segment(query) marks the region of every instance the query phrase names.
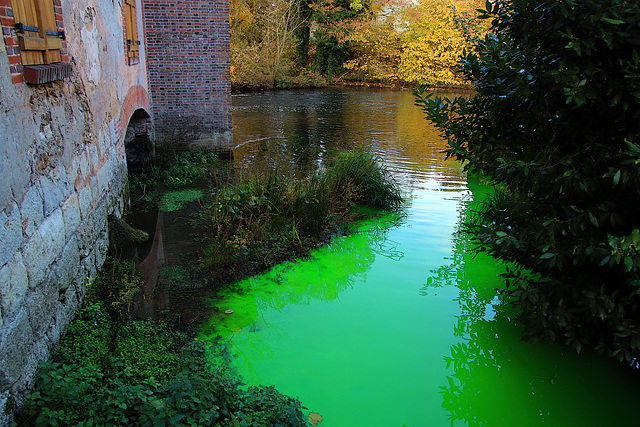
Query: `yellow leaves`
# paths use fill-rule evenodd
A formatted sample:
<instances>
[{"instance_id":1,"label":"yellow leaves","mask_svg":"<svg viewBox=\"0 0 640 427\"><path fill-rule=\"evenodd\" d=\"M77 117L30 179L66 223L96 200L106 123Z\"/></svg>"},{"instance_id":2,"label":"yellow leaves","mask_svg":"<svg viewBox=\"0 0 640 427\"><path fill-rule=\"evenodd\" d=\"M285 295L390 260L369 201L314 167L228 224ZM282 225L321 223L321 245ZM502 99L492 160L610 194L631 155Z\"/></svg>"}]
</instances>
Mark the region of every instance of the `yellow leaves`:
<instances>
[{"instance_id":1,"label":"yellow leaves","mask_svg":"<svg viewBox=\"0 0 640 427\"><path fill-rule=\"evenodd\" d=\"M230 22L231 32L246 31L254 22L254 16L249 6L245 0L230 0L229 2Z\"/></svg>"},{"instance_id":2,"label":"yellow leaves","mask_svg":"<svg viewBox=\"0 0 640 427\"><path fill-rule=\"evenodd\" d=\"M469 32L469 24L476 8L481 6L481 0L452 1L448 0L421 0L419 4L405 5L405 7L386 9L384 13L367 21L359 21L357 27L353 22L342 40L349 42L353 58L342 65L351 72L353 78L377 79L390 81L399 79L414 83L438 85L460 85L464 83L455 71L458 65L458 60L464 49L471 49L471 43L465 37Z\"/></svg>"},{"instance_id":3,"label":"yellow leaves","mask_svg":"<svg viewBox=\"0 0 640 427\"><path fill-rule=\"evenodd\" d=\"M465 2L456 2L454 9L454 4L447 0L422 0L420 4L409 10L404 15L408 24L407 29L401 35L401 51L398 72L403 80L422 84L443 85L458 85L463 83L461 79L455 72L459 58L464 50L470 48L470 44L466 39L455 19L459 7L468 7Z\"/></svg>"},{"instance_id":4,"label":"yellow leaves","mask_svg":"<svg viewBox=\"0 0 640 427\"><path fill-rule=\"evenodd\" d=\"M312 425L317 425L321 422L323 421L323 416L317 413L312 412L310 413L309 414L309 424Z\"/></svg>"},{"instance_id":5,"label":"yellow leaves","mask_svg":"<svg viewBox=\"0 0 640 427\"><path fill-rule=\"evenodd\" d=\"M363 9L364 5L362 0L351 0L350 3L350 8L355 11L359 11Z\"/></svg>"}]
</instances>

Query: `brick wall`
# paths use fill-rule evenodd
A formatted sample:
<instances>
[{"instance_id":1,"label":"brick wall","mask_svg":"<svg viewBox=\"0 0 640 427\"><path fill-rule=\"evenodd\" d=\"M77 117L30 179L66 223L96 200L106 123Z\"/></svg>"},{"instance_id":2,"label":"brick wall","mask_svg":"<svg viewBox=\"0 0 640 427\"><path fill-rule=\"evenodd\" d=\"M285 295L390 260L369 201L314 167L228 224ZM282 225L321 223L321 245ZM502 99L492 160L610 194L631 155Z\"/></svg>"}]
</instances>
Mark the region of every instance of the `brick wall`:
<instances>
[{"instance_id":1,"label":"brick wall","mask_svg":"<svg viewBox=\"0 0 640 427\"><path fill-rule=\"evenodd\" d=\"M186 143L192 147L211 147L227 150L231 149L230 71L229 0L181 0L175 1L145 0L144 7L147 58L157 145L168 142Z\"/></svg>"}]
</instances>

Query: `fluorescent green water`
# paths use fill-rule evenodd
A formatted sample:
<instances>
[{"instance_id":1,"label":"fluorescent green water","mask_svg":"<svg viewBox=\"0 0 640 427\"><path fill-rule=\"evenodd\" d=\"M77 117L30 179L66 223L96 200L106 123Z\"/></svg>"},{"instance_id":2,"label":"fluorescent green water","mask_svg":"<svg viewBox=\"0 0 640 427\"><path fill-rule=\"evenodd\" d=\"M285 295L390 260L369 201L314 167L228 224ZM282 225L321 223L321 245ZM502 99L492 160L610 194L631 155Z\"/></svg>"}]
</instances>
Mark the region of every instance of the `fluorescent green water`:
<instances>
[{"instance_id":1,"label":"fluorescent green water","mask_svg":"<svg viewBox=\"0 0 640 427\"><path fill-rule=\"evenodd\" d=\"M357 105L367 102L367 112L393 107L394 115L369 124L378 132L374 136L344 127L343 139L353 132L368 139L411 196L404 218L390 215L365 223L354 236L336 238L331 245L317 250L309 260L289 263L239 284L243 293L233 293L217 303L221 311L203 327L201 340L221 334L231 347L238 370L249 383L275 385L282 392L299 398L307 408L324 416L321 426L434 426L467 425L508 426L638 426L640 393L636 375L594 354L578 354L562 346L532 345L520 340L520 331L496 296L502 268L487 256L472 257L462 236L455 234L473 196L458 165L441 161L441 144L431 132L418 130L427 124L407 108L412 99L404 93L337 91L355 107L340 110L358 124ZM310 139L308 145L320 152L328 148ZM282 108L283 99L275 97L273 109ZM380 132L380 121L395 128ZM298 101L299 94L291 93L289 103ZM399 138L400 129L413 129ZM241 155L237 161L248 161Z\"/></svg>"}]
</instances>

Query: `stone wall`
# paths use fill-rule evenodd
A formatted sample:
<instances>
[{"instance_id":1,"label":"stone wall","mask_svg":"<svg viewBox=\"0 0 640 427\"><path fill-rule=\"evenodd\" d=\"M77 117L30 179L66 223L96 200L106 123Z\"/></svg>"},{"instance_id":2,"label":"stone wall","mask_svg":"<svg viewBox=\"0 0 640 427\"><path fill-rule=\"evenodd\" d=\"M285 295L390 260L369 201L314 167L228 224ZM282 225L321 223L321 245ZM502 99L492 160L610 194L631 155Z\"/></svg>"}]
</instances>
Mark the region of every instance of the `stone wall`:
<instances>
[{"instance_id":1,"label":"stone wall","mask_svg":"<svg viewBox=\"0 0 640 427\"><path fill-rule=\"evenodd\" d=\"M88 284L105 260L108 243L107 214L121 215L126 203L127 167L124 142L126 130L133 115L150 109L144 47L142 43L139 63L132 65L126 56L123 35L122 3L105 0L63 0L55 13L62 15L66 39L66 56L72 68L72 75L62 80L36 85L27 84L20 79L21 66L16 61L16 35L9 18L13 16L10 1L0 0L4 38L0 52L0 425L7 425L11 419L11 409L30 385L39 361L47 358L82 301ZM141 13L137 17L139 33L143 35Z\"/></svg>"},{"instance_id":2,"label":"stone wall","mask_svg":"<svg viewBox=\"0 0 640 427\"><path fill-rule=\"evenodd\" d=\"M157 144L168 142L179 144L183 143L195 148L212 147L230 151L232 142L231 133L230 82L230 58L229 11L228 0L185 0L181 1L145 0L145 18L150 86L153 97L153 112Z\"/></svg>"}]
</instances>

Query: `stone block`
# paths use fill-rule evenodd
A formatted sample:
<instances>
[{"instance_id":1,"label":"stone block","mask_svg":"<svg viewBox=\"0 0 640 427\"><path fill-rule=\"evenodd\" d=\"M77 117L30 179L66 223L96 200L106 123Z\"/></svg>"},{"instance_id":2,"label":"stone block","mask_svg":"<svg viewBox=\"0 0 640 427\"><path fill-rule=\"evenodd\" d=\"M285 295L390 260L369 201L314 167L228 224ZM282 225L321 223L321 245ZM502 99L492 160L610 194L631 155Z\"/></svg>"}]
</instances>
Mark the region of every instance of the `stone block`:
<instances>
[{"instance_id":1,"label":"stone block","mask_svg":"<svg viewBox=\"0 0 640 427\"><path fill-rule=\"evenodd\" d=\"M27 271L22 259L22 255L18 252L14 256L5 266L0 269L0 305L3 317L10 317L21 305L29 289Z\"/></svg>"},{"instance_id":2,"label":"stone block","mask_svg":"<svg viewBox=\"0 0 640 427\"><path fill-rule=\"evenodd\" d=\"M18 383L13 386L17 403L24 403L25 397L32 384L33 378L39 367L40 362L49 358L52 344L46 336L33 342L27 356L25 362L23 375Z\"/></svg>"},{"instance_id":3,"label":"stone block","mask_svg":"<svg viewBox=\"0 0 640 427\"><path fill-rule=\"evenodd\" d=\"M35 336L40 339L48 335L49 331L53 324L55 316L59 308L59 291L57 285L47 280L36 287L29 292L25 300L26 306L28 312L32 330Z\"/></svg>"},{"instance_id":4,"label":"stone block","mask_svg":"<svg viewBox=\"0 0 640 427\"><path fill-rule=\"evenodd\" d=\"M86 181L89 177L93 175L93 173L90 156L89 151L85 150L77 157L78 167L82 175L84 181Z\"/></svg>"},{"instance_id":5,"label":"stone block","mask_svg":"<svg viewBox=\"0 0 640 427\"><path fill-rule=\"evenodd\" d=\"M93 195L91 185L87 185L78 190L78 198L80 213L82 219L88 218L93 206Z\"/></svg>"},{"instance_id":6,"label":"stone block","mask_svg":"<svg viewBox=\"0 0 640 427\"><path fill-rule=\"evenodd\" d=\"M67 289L73 282L77 273L80 268L80 256L77 237L73 235L65 244L60 256L51 267L51 273L50 278L57 285L59 289Z\"/></svg>"},{"instance_id":7,"label":"stone block","mask_svg":"<svg viewBox=\"0 0 640 427\"><path fill-rule=\"evenodd\" d=\"M80 304L80 300L78 295L76 286L69 286L65 291L59 291L59 300L60 304L59 309L55 314L54 320L48 332L48 337L52 343L57 343L64 332L65 328L74 318L77 310Z\"/></svg>"},{"instance_id":8,"label":"stone block","mask_svg":"<svg viewBox=\"0 0 640 427\"><path fill-rule=\"evenodd\" d=\"M87 256L94 248L95 243L98 238L107 228L107 197L102 197L97 202L93 210L90 211L83 215L82 223L78 230L80 252L80 256L83 258Z\"/></svg>"},{"instance_id":9,"label":"stone block","mask_svg":"<svg viewBox=\"0 0 640 427\"><path fill-rule=\"evenodd\" d=\"M81 262L81 267L78 272L75 278L74 282L76 290L76 294L79 304L83 299L86 294L89 287L91 286L95 279L95 275L91 276L88 276Z\"/></svg>"},{"instance_id":10,"label":"stone block","mask_svg":"<svg viewBox=\"0 0 640 427\"><path fill-rule=\"evenodd\" d=\"M18 249L22 246L23 241L23 237L20 213L17 204L14 203L7 211L0 212L0 266L2 266L10 260Z\"/></svg>"},{"instance_id":11,"label":"stone block","mask_svg":"<svg viewBox=\"0 0 640 427\"><path fill-rule=\"evenodd\" d=\"M113 161L109 160L102 165L97 171L96 175L98 182L98 187L101 192L109 192L111 185L111 181L113 177Z\"/></svg>"},{"instance_id":12,"label":"stone block","mask_svg":"<svg viewBox=\"0 0 640 427\"><path fill-rule=\"evenodd\" d=\"M23 231L27 237L31 236L42 222L44 217L44 200L40 183L38 182L28 189L21 204L20 209Z\"/></svg>"},{"instance_id":13,"label":"stone block","mask_svg":"<svg viewBox=\"0 0 640 427\"><path fill-rule=\"evenodd\" d=\"M96 267L95 256L93 252L90 252L89 255L81 259L81 266L83 270L82 275L92 281L97 277L97 271L98 271Z\"/></svg>"},{"instance_id":14,"label":"stone block","mask_svg":"<svg viewBox=\"0 0 640 427\"><path fill-rule=\"evenodd\" d=\"M98 136L99 152L103 154L107 153L111 145L111 141L108 127L104 127L99 131Z\"/></svg>"},{"instance_id":15,"label":"stone block","mask_svg":"<svg viewBox=\"0 0 640 427\"><path fill-rule=\"evenodd\" d=\"M30 286L36 286L44 280L50 266L58 257L64 245L65 239L65 230L62 212L62 209L57 209L48 217L44 220L36 232L28 241L23 249L24 260L28 273Z\"/></svg>"},{"instance_id":16,"label":"stone block","mask_svg":"<svg viewBox=\"0 0 640 427\"><path fill-rule=\"evenodd\" d=\"M54 211L61 206L63 202L71 192L71 186L67 177L65 168L60 165L53 170L48 176L42 176L40 179L44 201L44 213L45 217L49 215Z\"/></svg>"},{"instance_id":17,"label":"stone block","mask_svg":"<svg viewBox=\"0 0 640 427\"><path fill-rule=\"evenodd\" d=\"M95 142L87 146L91 165L94 171L98 169L99 164L100 160L100 156L97 142Z\"/></svg>"},{"instance_id":18,"label":"stone block","mask_svg":"<svg viewBox=\"0 0 640 427\"><path fill-rule=\"evenodd\" d=\"M104 231L98 238L96 242L94 250L96 261L96 266L99 270L102 267L106 259L108 253L109 245L108 231L104 229Z\"/></svg>"},{"instance_id":19,"label":"stone block","mask_svg":"<svg viewBox=\"0 0 640 427\"><path fill-rule=\"evenodd\" d=\"M0 134L2 138L0 145L0 210L4 209L11 205L17 198L21 198L31 179L31 165L32 157L28 155L24 142L25 135L32 135L33 120L31 116L24 116L24 109L13 110L9 107L22 102L10 90L16 86L11 83L9 87L1 87L0 92L3 103L2 114L0 114Z\"/></svg>"},{"instance_id":20,"label":"stone block","mask_svg":"<svg viewBox=\"0 0 640 427\"><path fill-rule=\"evenodd\" d=\"M62 210L63 218L65 226L65 234L67 241L76 234L81 222L80 205L79 198L78 194L74 192L64 203L62 206Z\"/></svg>"},{"instance_id":21,"label":"stone block","mask_svg":"<svg viewBox=\"0 0 640 427\"><path fill-rule=\"evenodd\" d=\"M29 352L35 339L27 311L23 309L9 325L5 324L2 336L0 336L0 389L6 390L19 380L23 373L25 362L28 358Z\"/></svg>"},{"instance_id":22,"label":"stone block","mask_svg":"<svg viewBox=\"0 0 640 427\"><path fill-rule=\"evenodd\" d=\"M11 409L10 398L10 391L6 391L0 393L0 426L4 427L5 426L11 426L14 421L13 413Z\"/></svg>"}]
</instances>

